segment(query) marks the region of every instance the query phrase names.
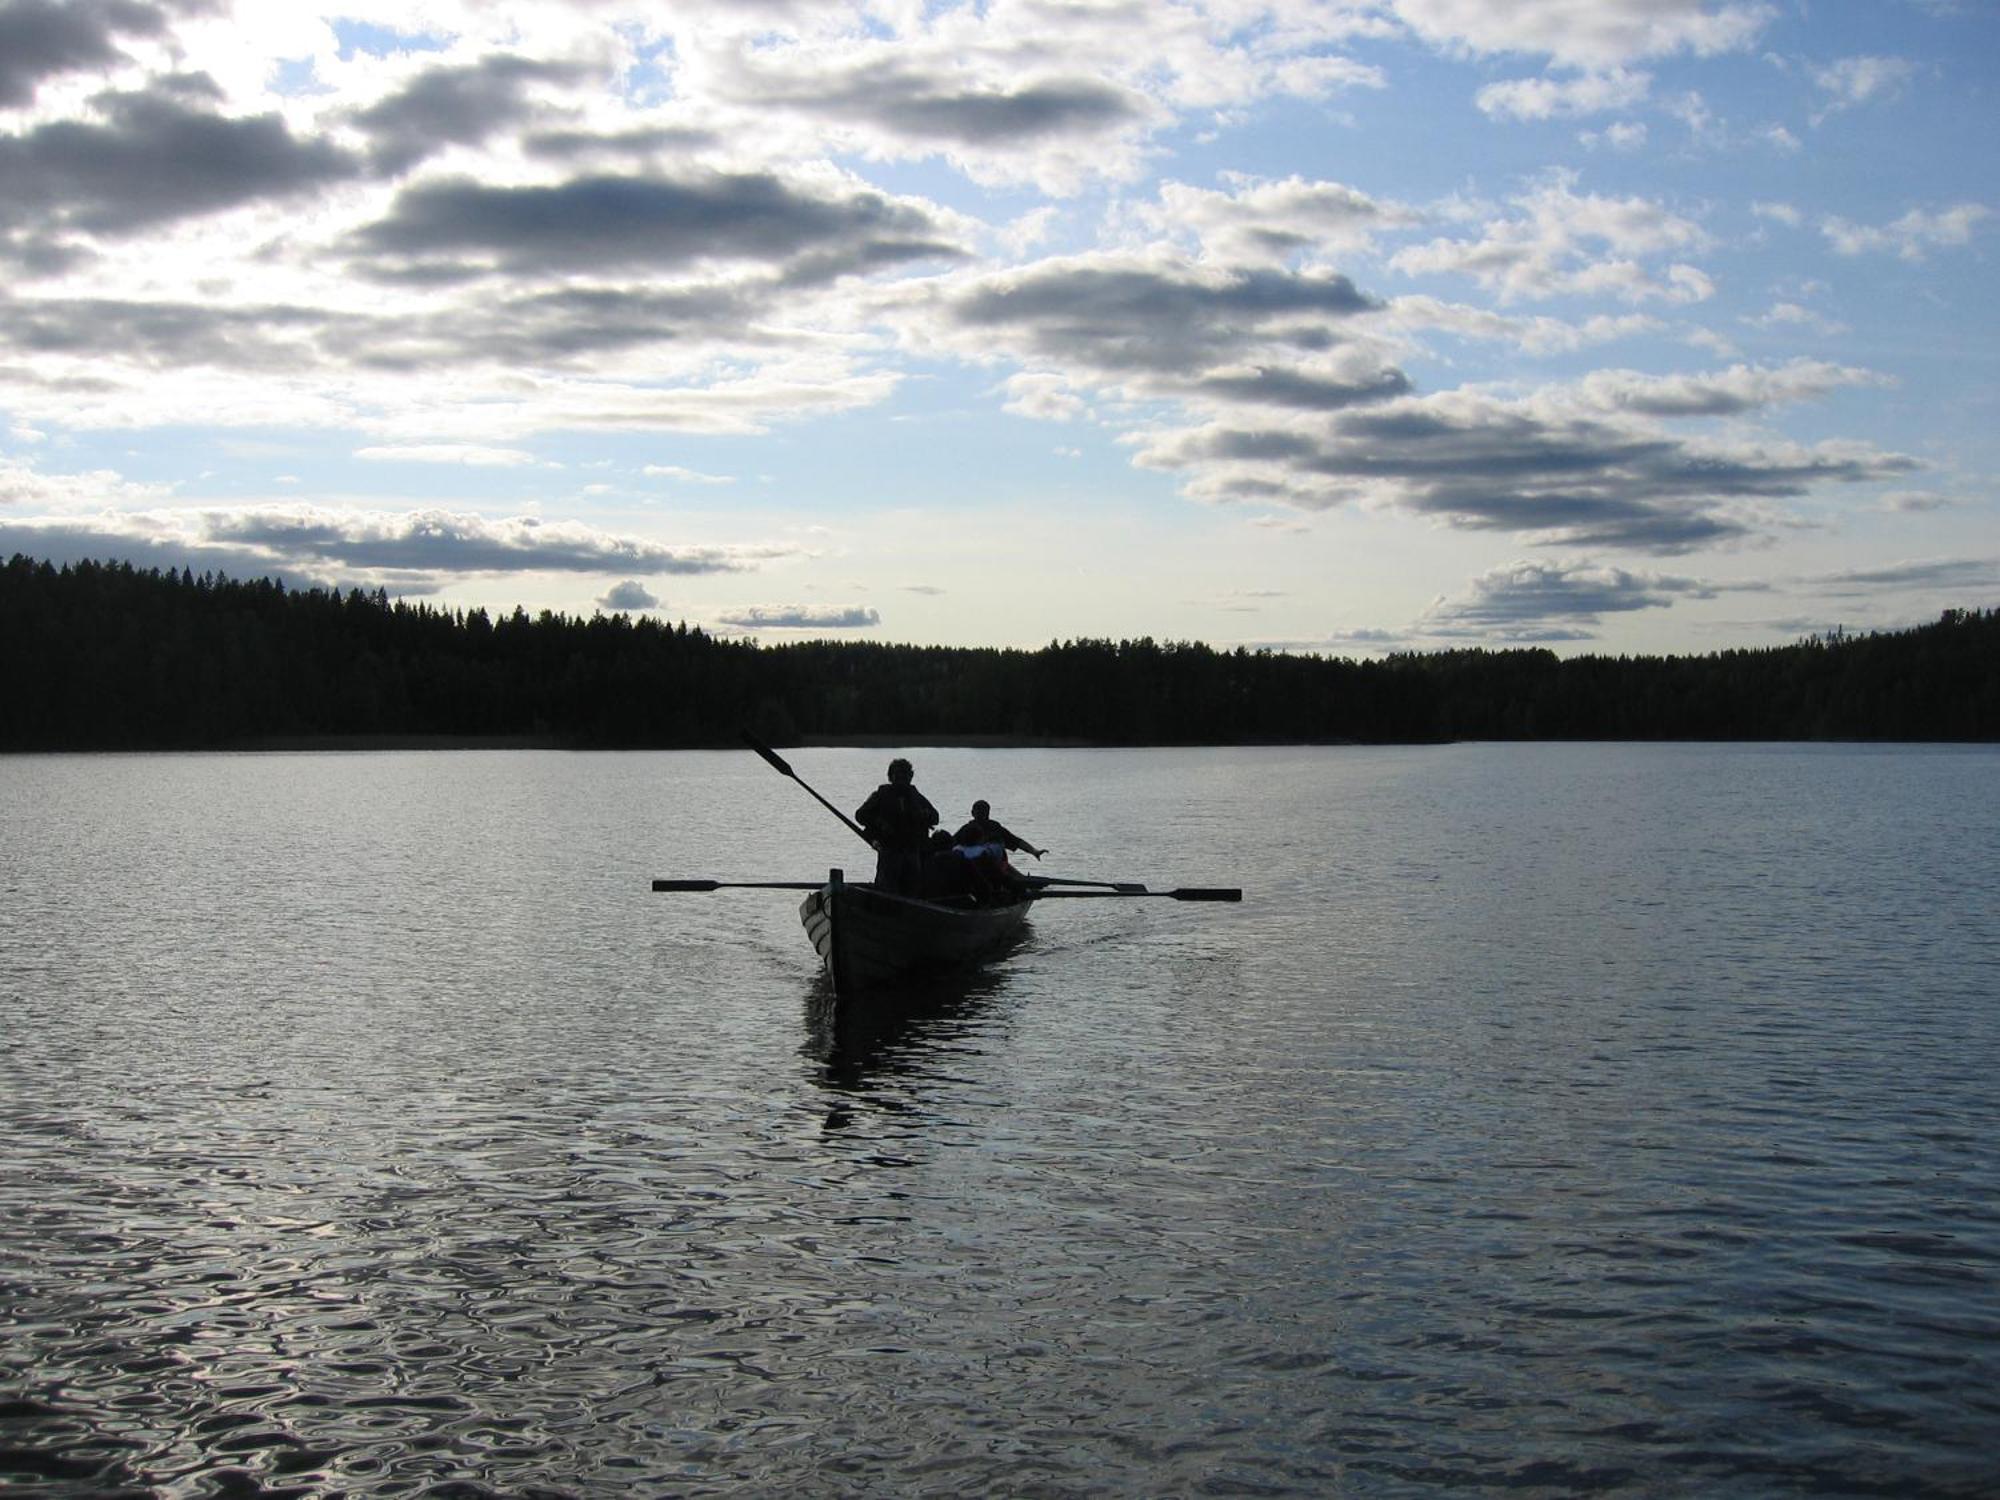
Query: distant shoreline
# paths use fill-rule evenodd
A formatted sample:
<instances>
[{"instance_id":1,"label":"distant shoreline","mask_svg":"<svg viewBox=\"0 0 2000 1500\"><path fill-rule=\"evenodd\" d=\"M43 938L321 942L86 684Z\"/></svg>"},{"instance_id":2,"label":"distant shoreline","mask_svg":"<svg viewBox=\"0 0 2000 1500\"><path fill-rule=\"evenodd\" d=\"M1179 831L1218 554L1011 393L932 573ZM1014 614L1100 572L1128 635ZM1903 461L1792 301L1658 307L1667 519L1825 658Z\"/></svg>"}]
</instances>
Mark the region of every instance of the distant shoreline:
<instances>
[{"instance_id":1,"label":"distant shoreline","mask_svg":"<svg viewBox=\"0 0 2000 1500\"><path fill-rule=\"evenodd\" d=\"M223 752L244 752L460 750L559 750L573 748L557 737L545 735L477 735L363 734L339 735L269 736L213 747Z\"/></svg>"},{"instance_id":2,"label":"distant shoreline","mask_svg":"<svg viewBox=\"0 0 2000 1500\"><path fill-rule=\"evenodd\" d=\"M854 735L807 735L799 737L794 744L801 748L993 748L1068 749L1100 748L1098 743L1091 740L999 734L984 734L900 736L880 734Z\"/></svg>"},{"instance_id":3,"label":"distant shoreline","mask_svg":"<svg viewBox=\"0 0 2000 1500\"><path fill-rule=\"evenodd\" d=\"M464 614L353 591L307 590L82 562L61 569L18 555L0 565L0 665L10 686L0 736L6 749L532 750L737 748L742 727L776 744L864 750L929 746L1046 751L1115 746L1433 744L1472 740L1749 740L2000 741L2000 609L1945 609L1934 623L1887 634L1814 636L1788 646L1678 658L1558 656L1546 648L1444 650L1362 661L1150 639L1054 641L1036 651L858 642L748 642L642 618Z\"/></svg>"},{"instance_id":4,"label":"distant shoreline","mask_svg":"<svg viewBox=\"0 0 2000 1500\"><path fill-rule=\"evenodd\" d=\"M783 750L857 748L923 751L937 749L1177 750L1307 748L1431 748L1469 744L1567 744L1884 745L1990 747L1997 742L1986 738L1740 737L1721 736L1649 737L1564 736L1535 738L1366 741L1347 739L1251 739L1200 741L1110 742L1025 736L911 735L802 736L781 741ZM211 745L44 746L0 748L0 759L15 756L104 756L491 751L546 751L607 754L645 753L734 752L745 749L737 742L672 745L628 746L575 743L554 736L326 735L269 737Z\"/></svg>"},{"instance_id":5,"label":"distant shoreline","mask_svg":"<svg viewBox=\"0 0 2000 1500\"><path fill-rule=\"evenodd\" d=\"M478 750L736 750L744 747L731 742L703 745L625 747L581 744L551 735L498 735L476 736L376 734L263 737L216 748L242 752L302 751ZM1095 742L1077 739L992 734L959 736L869 734L805 736L783 742L790 748L986 748L1065 749L1097 748Z\"/></svg>"},{"instance_id":6,"label":"distant shoreline","mask_svg":"<svg viewBox=\"0 0 2000 1500\"><path fill-rule=\"evenodd\" d=\"M483 735L358 734L269 736L211 745L63 746L0 749L0 755L17 754L225 754L499 750L628 753L743 750L737 742L681 745L625 746L579 743L551 735ZM1351 740L1260 740L1109 744L1085 739L993 734L915 734L806 735L780 741L782 749L1080 749L1217 748L1284 745L1338 746L1359 743Z\"/></svg>"}]
</instances>

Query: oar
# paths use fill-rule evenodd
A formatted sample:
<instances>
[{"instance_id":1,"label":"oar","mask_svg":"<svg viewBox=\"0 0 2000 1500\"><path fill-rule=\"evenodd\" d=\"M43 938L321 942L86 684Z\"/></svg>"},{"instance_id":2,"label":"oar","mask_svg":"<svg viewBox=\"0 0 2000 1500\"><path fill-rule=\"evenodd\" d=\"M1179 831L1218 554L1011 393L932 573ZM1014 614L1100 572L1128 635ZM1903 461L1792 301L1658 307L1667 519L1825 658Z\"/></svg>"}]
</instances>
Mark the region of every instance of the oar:
<instances>
[{"instance_id":1,"label":"oar","mask_svg":"<svg viewBox=\"0 0 2000 1500\"><path fill-rule=\"evenodd\" d=\"M1142 883L1096 881L1062 877L1035 875L1024 875L1023 878L1036 885L1056 885L1100 888L1124 895L1138 895L1146 893L1146 887Z\"/></svg>"},{"instance_id":2,"label":"oar","mask_svg":"<svg viewBox=\"0 0 2000 1500\"><path fill-rule=\"evenodd\" d=\"M827 881L788 881L728 882L709 879L654 879L651 884L654 892L704 893L725 889L756 889L817 890L826 885Z\"/></svg>"},{"instance_id":3,"label":"oar","mask_svg":"<svg viewBox=\"0 0 2000 1500\"><path fill-rule=\"evenodd\" d=\"M873 847L873 841L866 832L800 778L790 765L772 749L744 730L740 732L742 740L772 767L798 784L837 817L848 828Z\"/></svg>"},{"instance_id":4,"label":"oar","mask_svg":"<svg viewBox=\"0 0 2000 1500\"><path fill-rule=\"evenodd\" d=\"M1107 898L1111 899L1149 897L1198 902L1241 902L1242 896L1241 888L1183 888L1161 891L1142 889L1135 890L1039 890L1028 893L1033 900Z\"/></svg>"},{"instance_id":5,"label":"oar","mask_svg":"<svg viewBox=\"0 0 2000 1500\"><path fill-rule=\"evenodd\" d=\"M1074 890L1037 890L1027 893L1034 900L1149 897L1196 902L1241 902L1241 888L1181 888L1163 891L1135 889ZM710 879L653 879L651 889L658 893L707 893L725 889L819 890L827 881L777 881L729 882Z\"/></svg>"}]
</instances>

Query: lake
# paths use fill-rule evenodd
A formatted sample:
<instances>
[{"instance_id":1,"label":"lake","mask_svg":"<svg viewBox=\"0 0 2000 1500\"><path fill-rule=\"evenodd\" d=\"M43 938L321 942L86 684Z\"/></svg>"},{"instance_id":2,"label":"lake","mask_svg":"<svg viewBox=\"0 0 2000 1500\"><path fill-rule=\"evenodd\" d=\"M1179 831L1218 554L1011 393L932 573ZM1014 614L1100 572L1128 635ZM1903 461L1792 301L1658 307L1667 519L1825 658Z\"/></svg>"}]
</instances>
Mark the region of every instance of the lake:
<instances>
[{"instance_id":1,"label":"lake","mask_svg":"<svg viewBox=\"0 0 2000 1500\"><path fill-rule=\"evenodd\" d=\"M873 856L804 792L746 752L606 755L515 752L44 757L0 759L0 1487L25 1496L1261 1495L1995 1495L2000 1484L2000 751L1988 746L1542 745L1121 751L912 749L920 785L954 825L981 796L1064 876L1246 888L1241 907L1133 899L1048 902L1000 961L903 1001L834 1013L788 891L653 895L651 877L865 878ZM788 751L805 781L850 811L880 779L887 751Z\"/></svg>"}]
</instances>

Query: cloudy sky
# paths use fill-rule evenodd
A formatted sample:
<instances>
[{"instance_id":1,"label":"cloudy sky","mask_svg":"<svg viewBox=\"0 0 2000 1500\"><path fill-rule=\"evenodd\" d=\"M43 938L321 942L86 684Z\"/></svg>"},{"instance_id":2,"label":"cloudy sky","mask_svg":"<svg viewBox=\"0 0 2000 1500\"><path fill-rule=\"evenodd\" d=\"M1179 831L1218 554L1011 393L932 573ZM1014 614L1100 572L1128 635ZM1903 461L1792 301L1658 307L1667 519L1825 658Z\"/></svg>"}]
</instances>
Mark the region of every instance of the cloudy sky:
<instances>
[{"instance_id":1,"label":"cloudy sky","mask_svg":"<svg viewBox=\"0 0 2000 1500\"><path fill-rule=\"evenodd\" d=\"M1471 644L1668 653L1781 643L1824 628L1892 628L2000 600L1999 7L1990 0L511 0L0 0L0 556L97 557L372 587L449 606L650 612L732 634L1030 646L1078 636L1150 636L1356 655Z\"/></svg>"}]
</instances>

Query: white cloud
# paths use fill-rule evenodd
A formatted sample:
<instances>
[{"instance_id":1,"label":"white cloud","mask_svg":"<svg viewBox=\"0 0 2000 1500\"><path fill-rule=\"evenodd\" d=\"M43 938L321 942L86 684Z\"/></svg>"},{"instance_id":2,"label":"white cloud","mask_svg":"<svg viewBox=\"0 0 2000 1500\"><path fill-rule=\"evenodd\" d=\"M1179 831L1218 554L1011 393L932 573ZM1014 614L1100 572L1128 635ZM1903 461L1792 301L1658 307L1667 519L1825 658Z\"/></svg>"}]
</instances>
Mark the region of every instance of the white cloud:
<instances>
[{"instance_id":1,"label":"white cloud","mask_svg":"<svg viewBox=\"0 0 2000 1500\"><path fill-rule=\"evenodd\" d=\"M1732 359L1738 356L1738 347L1732 340L1714 329L1702 327L1689 327L1682 332L1681 341L1687 345L1720 359Z\"/></svg>"},{"instance_id":2,"label":"white cloud","mask_svg":"<svg viewBox=\"0 0 2000 1500\"><path fill-rule=\"evenodd\" d=\"M19 506L66 512L92 510L108 506L136 506L160 504L171 496L172 485L134 482L111 470L94 470L77 473L50 473L0 454L0 506Z\"/></svg>"},{"instance_id":3,"label":"white cloud","mask_svg":"<svg viewBox=\"0 0 2000 1500\"><path fill-rule=\"evenodd\" d=\"M1794 328L1804 329L1823 335L1832 336L1848 332L1848 326L1795 302L1779 301L1763 314L1743 317L1742 321L1751 326L1767 329Z\"/></svg>"},{"instance_id":4,"label":"white cloud","mask_svg":"<svg viewBox=\"0 0 2000 1500\"><path fill-rule=\"evenodd\" d=\"M1489 570L1472 581L1469 593L1456 599L1436 599L1416 626L1423 635L1445 639L1468 637L1522 643L1588 640L1605 615L1666 608L1685 598L1713 598L1714 586L1695 578L1651 572L1634 572L1582 558L1553 562L1518 561Z\"/></svg>"},{"instance_id":5,"label":"white cloud","mask_svg":"<svg viewBox=\"0 0 2000 1500\"><path fill-rule=\"evenodd\" d=\"M1278 62L1270 69L1270 80L1274 91L1306 98L1323 98L1354 89L1382 90L1388 87L1387 77L1380 68L1336 55L1295 56Z\"/></svg>"},{"instance_id":6,"label":"white cloud","mask_svg":"<svg viewBox=\"0 0 2000 1500\"><path fill-rule=\"evenodd\" d=\"M1008 378L1004 386L1008 398L1003 409L1015 414L1043 420L1065 422L1084 416L1088 410L1087 404L1074 390L1065 376L1034 372L1021 372Z\"/></svg>"},{"instance_id":7,"label":"white cloud","mask_svg":"<svg viewBox=\"0 0 2000 1500\"><path fill-rule=\"evenodd\" d=\"M614 612L623 611L648 610L658 608L662 601L641 583L635 580L625 580L613 586L595 601L603 609Z\"/></svg>"},{"instance_id":8,"label":"white cloud","mask_svg":"<svg viewBox=\"0 0 2000 1500\"><path fill-rule=\"evenodd\" d=\"M669 479L675 482L711 486L731 485L737 482L733 476L710 474L675 465L645 465L642 471L646 477Z\"/></svg>"},{"instance_id":9,"label":"white cloud","mask_svg":"<svg viewBox=\"0 0 2000 1500\"><path fill-rule=\"evenodd\" d=\"M1727 149L1731 140L1726 122L1718 117L1703 94L1694 90L1688 90L1664 101L1662 107L1670 117L1678 120L1686 129L1692 144L1701 149L1716 151Z\"/></svg>"},{"instance_id":10,"label":"white cloud","mask_svg":"<svg viewBox=\"0 0 2000 1500\"><path fill-rule=\"evenodd\" d=\"M1816 126L1838 111L1856 107L1876 99L1893 97L1902 91L1916 73L1915 65L1906 59L1880 56L1856 56L1810 70L1813 80L1830 98L1826 107L1812 116Z\"/></svg>"},{"instance_id":11,"label":"white cloud","mask_svg":"<svg viewBox=\"0 0 2000 1500\"><path fill-rule=\"evenodd\" d=\"M1930 249L1961 247L1969 243L1976 228L1992 215L1990 209L1978 203L1960 203L1939 211L1914 209L1887 225L1878 227L1855 224L1840 218L1823 219L1821 230L1838 254L1854 256L1874 252L1892 252L1907 261L1922 261Z\"/></svg>"},{"instance_id":12,"label":"white cloud","mask_svg":"<svg viewBox=\"0 0 2000 1500\"><path fill-rule=\"evenodd\" d=\"M1477 52L1541 54L1573 67L1600 68L1684 52L1709 55L1746 48L1775 16L1775 7L1761 3L1708 4L1706 0L1515 0L1502 6L1487 0L1392 0L1393 11L1423 38L1443 47L1464 47Z\"/></svg>"},{"instance_id":13,"label":"white cloud","mask_svg":"<svg viewBox=\"0 0 2000 1500\"><path fill-rule=\"evenodd\" d=\"M1874 372L1800 358L1775 368L1739 364L1718 372L1664 376L1617 370L1598 370L1578 381L1574 392L1583 405L1607 412L1632 412L1654 417L1695 417L1738 416L1785 404L1819 398L1837 389L1890 383Z\"/></svg>"},{"instance_id":14,"label":"white cloud","mask_svg":"<svg viewBox=\"0 0 2000 1500\"><path fill-rule=\"evenodd\" d=\"M722 623L748 629L814 630L871 628L880 624L880 615L875 609L864 607L830 608L805 605L785 604L747 607L722 612L715 617Z\"/></svg>"},{"instance_id":15,"label":"white cloud","mask_svg":"<svg viewBox=\"0 0 2000 1500\"><path fill-rule=\"evenodd\" d=\"M708 360L677 375L663 358L653 379L626 378L620 357L610 354L589 372L549 366L510 369L478 362L451 370L376 368L342 354L314 359L314 366L275 377L247 358L241 367L204 363L198 353L171 379L158 378L160 368L176 368L172 355L155 349L94 347L85 354L46 356L33 371L0 369L0 392L17 417L55 428L114 430L172 426L356 430L376 438L373 449L499 449L530 434L575 430L755 435L779 424L880 404L901 378L893 369L862 369L839 348L843 335L825 329L820 350L804 352L749 341L739 374ZM475 339L492 324L470 309L462 332Z\"/></svg>"},{"instance_id":16,"label":"white cloud","mask_svg":"<svg viewBox=\"0 0 2000 1500\"><path fill-rule=\"evenodd\" d=\"M774 558L795 555L795 549L773 546L682 546L612 532L578 522L524 516L496 519L433 508L402 511L342 510L288 503L279 505L135 510L25 517L0 522L0 553L17 550L58 558L105 557L201 568L212 566L243 574L284 574L404 582L449 576L536 573L674 575L742 572Z\"/></svg>"},{"instance_id":17,"label":"white cloud","mask_svg":"<svg viewBox=\"0 0 2000 1500\"><path fill-rule=\"evenodd\" d=\"M1300 257L1311 263L1369 248L1381 233L1420 224L1423 215L1411 206L1375 197L1340 183L1291 177L1270 181L1232 174L1227 191L1208 190L1173 181L1161 183L1157 201L1130 209L1131 222L1160 237L1192 236L1205 258L1234 265L1286 264Z\"/></svg>"},{"instance_id":18,"label":"white cloud","mask_svg":"<svg viewBox=\"0 0 2000 1500\"><path fill-rule=\"evenodd\" d=\"M1407 388L1407 380L1366 335L1365 317L1379 306L1347 278L1322 271L1220 267L1161 252L1059 257L1014 270L971 274L945 281L902 311L909 338L921 349L949 349L968 359L1016 362L1029 379L1008 385L1014 408L1077 415L1068 398L1093 389L1118 400L1174 399L1236 406L1325 411L1386 398Z\"/></svg>"},{"instance_id":19,"label":"white cloud","mask_svg":"<svg viewBox=\"0 0 2000 1500\"><path fill-rule=\"evenodd\" d=\"M1712 293L1712 282L1697 268L1681 262L1650 270L1645 262L1670 253L1704 250L1710 238L1697 224L1648 199L1577 193L1570 174L1560 174L1511 202L1512 214L1489 222L1478 240L1442 238L1400 250L1390 260L1392 268L1409 275L1450 273L1468 276L1506 302L1571 295L1610 296L1629 302L1687 302L1703 300Z\"/></svg>"},{"instance_id":20,"label":"white cloud","mask_svg":"<svg viewBox=\"0 0 2000 1500\"><path fill-rule=\"evenodd\" d=\"M1588 73L1558 78L1544 77L1513 80L1481 87L1474 101L1489 117L1522 120L1538 120L1600 113L1631 108L1644 100L1652 83L1649 74L1618 69L1602 73Z\"/></svg>"},{"instance_id":21,"label":"white cloud","mask_svg":"<svg viewBox=\"0 0 2000 1500\"><path fill-rule=\"evenodd\" d=\"M1595 149L1601 145L1608 149L1623 153L1635 152L1643 148L1649 139L1648 127L1638 122L1617 122L1600 131L1584 131L1579 133L1579 142L1589 149Z\"/></svg>"},{"instance_id":22,"label":"white cloud","mask_svg":"<svg viewBox=\"0 0 2000 1500\"><path fill-rule=\"evenodd\" d=\"M1002 227L995 236L1005 252L1016 258L1027 257L1053 234L1059 217L1057 209L1052 205L1044 205L1026 212Z\"/></svg>"},{"instance_id":23,"label":"white cloud","mask_svg":"<svg viewBox=\"0 0 2000 1500\"><path fill-rule=\"evenodd\" d=\"M705 45L693 36L684 73L728 110L765 117L777 131L809 125L818 135L817 149L910 157L943 156L976 180L998 184L1033 183L1053 192L1075 192L1094 178L1127 179L1138 169L1144 138L1170 118L1159 102L1108 70L1062 64L1005 36L997 27L975 28L946 16L925 37L766 44L757 48Z\"/></svg>"},{"instance_id":24,"label":"white cloud","mask_svg":"<svg viewBox=\"0 0 2000 1500\"><path fill-rule=\"evenodd\" d=\"M1384 87L1382 70L1348 55L1344 45L1358 35L1385 34L1392 24L1364 7L1227 0L1157 0L1156 4L1058 5L1004 0L983 6L870 5L865 15L850 6L722 7L675 27L674 89L720 132L753 134L774 159L838 153L878 159L940 159L979 182L1071 194L1095 182L1129 180L1143 169L1153 135L1183 111L1232 109L1279 97L1322 99L1341 91ZM657 8L649 8L648 25L661 26Z\"/></svg>"},{"instance_id":25,"label":"white cloud","mask_svg":"<svg viewBox=\"0 0 2000 1500\"><path fill-rule=\"evenodd\" d=\"M1533 354L1571 353L1605 343L1661 331L1666 325L1646 314L1600 315L1577 322L1546 316L1516 316L1424 296L1406 296L1393 299L1380 320L1386 325L1413 332L1435 330L1462 338L1515 344Z\"/></svg>"},{"instance_id":26,"label":"white cloud","mask_svg":"<svg viewBox=\"0 0 2000 1500\"><path fill-rule=\"evenodd\" d=\"M1951 497L1931 491L1897 491L1884 495L1879 503L1882 510L1895 514L1918 514L1953 508L1957 503Z\"/></svg>"},{"instance_id":27,"label":"white cloud","mask_svg":"<svg viewBox=\"0 0 2000 1500\"><path fill-rule=\"evenodd\" d=\"M400 502L347 511L317 456L459 467L402 477L461 494L470 468L517 469L590 443L631 506L769 474L769 494L812 494L810 454L841 454L858 472L829 495L950 483L949 462L880 437L938 393L968 422L1008 414L1070 425L1020 443L1035 454L1091 425L1200 499L1239 503L1234 536L1346 504L1539 543L1665 553L1769 539L1817 487L1895 480L1915 463L1864 441L1788 442L1789 404L1864 388L1865 372L1781 357L1854 321L1873 359L1934 335L1907 276L1808 291L1755 269L1776 226L1816 225L1786 264L1857 254L1933 255L1982 231L1978 157L1910 136L1909 214L1879 227L1826 217L1848 162L1772 177L1773 151L1801 148L1731 52L1759 43L1835 62L1783 65L1809 107L1856 109L1955 78L1941 41L1909 33L1913 62L1850 56L1825 8L1713 0L621 0L355 0L335 6L89 0L80 50L0 55L0 430L72 476L0 459L0 514L45 545L423 586L567 571L607 602L675 567L755 566L758 549L705 552L610 521L566 540L553 522L483 519ZM1457 100L1433 121L1448 199L1401 203L1407 137L1379 131L1425 99ZM1781 359L1678 372L1688 344L1728 350L1712 321ZM211 504L280 468L320 507ZM1717 248L1705 226L1791 181L1796 202L1756 202L1758 238ZM758 628L860 628L851 614L765 606ZM605 515L579 477L543 502L578 518ZM125 448L175 485L124 481ZM1880 109L1871 122L1900 132L1931 111ZM1546 164L1590 151L1596 183ZM1483 117L1567 126L1482 131ZM1942 402L1916 379L1903 413ZM871 587L931 575L905 562ZM1581 376L1615 343L1622 368ZM1314 522L1321 543L1355 517ZM1952 108L1977 122L1969 83Z\"/></svg>"},{"instance_id":28,"label":"white cloud","mask_svg":"<svg viewBox=\"0 0 2000 1500\"><path fill-rule=\"evenodd\" d=\"M1223 413L1201 425L1150 431L1139 444L1141 466L1182 474L1185 492L1205 501L1322 510L1344 505L1394 508L1462 530L1522 533L1541 543L1669 555L1735 545L1774 534L1788 523L1780 504L1827 485L1891 480L1920 468L1915 459L1846 441L1807 445L1758 437L1677 438L1662 425L1672 419L1744 417L1863 377L1804 362L1797 367L1670 379L1616 371L1511 399L1472 389L1404 397L1318 419L1272 413Z\"/></svg>"},{"instance_id":29,"label":"white cloud","mask_svg":"<svg viewBox=\"0 0 2000 1500\"><path fill-rule=\"evenodd\" d=\"M368 461L458 465L476 467L518 467L536 463L535 455L524 450L465 444L407 444L403 445L376 445L355 450L355 458Z\"/></svg>"},{"instance_id":30,"label":"white cloud","mask_svg":"<svg viewBox=\"0 0 2000 1500\"><path fill-rule=\"evenodd\" d=\"M2000 587L2000 557L1936 557L1905 560L1809 576L1797 582L1836 597L1863 597L1871 594L1915 592L1932 598L1947 591L1969 591L1981 594Z\"/></svg>"}]
</instances>

